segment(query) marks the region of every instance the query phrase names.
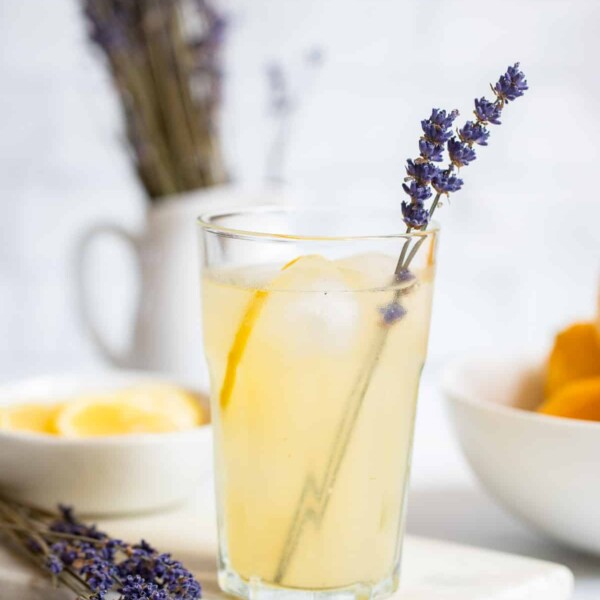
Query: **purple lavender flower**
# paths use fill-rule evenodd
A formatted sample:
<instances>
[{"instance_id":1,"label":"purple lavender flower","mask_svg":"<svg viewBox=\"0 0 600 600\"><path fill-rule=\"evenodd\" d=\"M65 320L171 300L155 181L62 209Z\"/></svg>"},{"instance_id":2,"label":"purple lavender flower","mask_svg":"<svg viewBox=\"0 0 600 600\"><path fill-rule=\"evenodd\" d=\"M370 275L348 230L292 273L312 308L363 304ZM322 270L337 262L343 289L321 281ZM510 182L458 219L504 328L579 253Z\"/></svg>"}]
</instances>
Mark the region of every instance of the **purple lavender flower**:
<instances>
[{"instance_id":1,"label":"purple lavender flower","mask_svg":"<svg viewBox=\"0 0 600 600\"><path fill-rule=\"evenodd\" d=\"M403 268L395 274L395 278L398 283L406 283L414 280L415 276L409 269Z\"/></svg>"},{"instance_id":2,"label":"purple lavender flower","mask_svg":"<svg viewBox=\"0 0 600 600\"><path fill-rule=\"evenodd\" d=\"M425 135L425 139L433 143L440 144L444 144L448 140L451 135L451 131L441 129L440 127L432 123L427 120L423 120L421 124L422 124L422 128Z\"/></svg>"},{"instance_id":3,"label":"purple lavender flower","mask_svg":"<svg viewBox=\"0 0 600 600\"><path fill-rule=\"evenodd\" d=\"M99 556L95 555L93 547L89 547L87 552L84 552L85 560L84 564L79 571L80 574L93 592L108 592L113 586L117 574L117 570L114 564L104 560Z\"/></svg>"},{"instance_id":4,"label":"purple lavender flower","mask_svg":"<svg viewBox=\"0 0 600 600\"><path fill-rule=\"evenodd\" d=\"M449 169L438 172L440 173L432 179L432 186L438 194L449 194L460 190L463 185L463 180L455 176L450 169Z\"/></svg>"},{"instance_id":5,"label":"purple lavender flower","mask_svg":"<svg viewBox=\"0 0 600 600\"><path fill-rule=\"evenodd\" d=\"M519 64L517 61L513 66L509 66L506 73L501 76L494 87L495 92L502 101L507 103L514 100L518 97L522 96L527 89L528 91L528 85L524 75L519 69Z\"/></svg>"},{"instance_id":6,"label":"purple lavender flower","mask_svg":"<svg viewBox=\"0 0 600 600\"><path fill-rule=\"evenodd\" d=\"M402 319L405 315L407 311L399 302L394 301L384 306L380 307L379 311L382 315L384 324L389 326Z\"/></svg>"},{"instance_id":7,"label":"purple lavender flower","mask_svg":"<svg viewBox=\"0 0 600 600\"><path fill-rule=\"evenodd\" d=\"M50 549L51 554L61 561L62 565L70 566L79 557L79 549L74 546L73 542L61 541L53 544Z\"/></svg>"},{"instance_id":8,"label":"purple lavender flower","mask_svg":"<svg viewBox=\"0 0 600 600\"><path fill-rule=\"evenodd\" d=\"M414 161L408 158L406 170L408 178L414 179L421 186L429 184L434 176L439 172L438 168L430 162L422 161Z\"/></svg>"},{"instance_id":9,"label":"purple lavender flower","mask_svg":"<svg viewBox=\"0 0 600 600\"><path fill-rule=\"evenodd\" d=\"M451 127L458 113L456 110L449 113L443 110L433 108L431 116L427 119L421 121L421 126L426 140L434 144L443 144L447 142L452 135Z\"/></svg>"},{"instance_id":10,"label":"purple lavender flower","mask_svg":"<svg viewBox=\"0 0 600 600\"><path fill-rule=\"evenodd\" d=\"M138 545L136 547L145 552L149 554L154 554L157 552L146 540L142 539Z\"/></svg>"},{"instance_id":11,"label":"purple lavender flower","mask_svg":"<svg viewBox=\"0 0 600 600\"><path fill-rule=\"evenodd\" d=\"M432 193L431 189L425 185L421 185L413 180L409 185L405 184L402 186L404 190L411 198L413 202L422 203L431 197Z\"/></svg>"},{"instance_id":12,"label":"purple lavender flower","mask_svg":"<svg viewBox=\"0 0 600 600\"><path fill-rule=\"evenodd\" d=\"M67 523L72 524L78 523L74 516L74 511L73 507L67 505L59 504L58 507L61 520Z\"/></svg>"},{"instance_id":13,"label":"purple lavender flower","mask_svg":"<svg viewBox=\"0 0 600 600\"><path fill-rule=\"evenodd\" d=\"M462 142L463 142L469 145L477 144L483 146L487 146L487 139L489 138L490 132L479 122L467 121L462 129L458 130L458 134Z\"/></svg>"},{"instance_id":14,"label":"purple lavender flower","mask_svg":"<svg viewBox=\"0 0 600 600\"><path fill-rule=\"evenodd\" d=\"M50 530L55 532L78 536L86 537L101 540L107 538L106 534L98 531L95 525L88 526L81 523L76 520L73 514L73 508L61 505L59 507L61 518L53 522L50 526Z\"/></svg>"},{"instance_id":15,"label":"purple lavender flower","mask_svg":"<svg viewBox=\"0 0 600 600\"><path fill-rule=\"evenodd\" d=\"M190 572L185 569L181 563L175 560L168 554L158 554L148 545L143 543L132 548L129 558L117 565L118 577L122 580L129 580L129 578L140 578L144 581L156 584L167 592L169 599L178 600L198 600L201 596L201 587Z\"/></svg>"},{"instance_id":16,"label":"purple lavender flower","mask_svg":"<svg viewBox=\"0 0 600 600\"><path fill-rule=\"evenodd\" d=\"M84 13L88 21L89 35L92 41L100 46L106 53L123 51L131 47L131 41L127 34L127 30L135 20L133 8L125 3L119 3L114 5L108 13L108 19L106 12L101 9L104 8L92 1L86 1L84 5Z\"/></svg>"},{"instance_id":17,"label":"purple lavender flower","mask_svg":"<svg viewBox=\"0 0 600 600\"><path fill-rule=\"evenodd\" d=\"M466 166L476 159L476 153L470 146L462 142L455 137L454 137L448 141L448 151L452 164L458 167Z\"/></svg>"},{"instance_id":18,"label":"purple lavender flower","mask_svg":"<svg viewBox=\"0 0 600 600\"><path fill-rule=\"evenodd\" d=\"M501 124L500 119L502 108L498 103L488 101L485 97L479 99L475 99L475 110L474 112L478 120L482 123Z\"/></svg>"},{"instance_id":19,"label":"purple lavender flower","mask_svg":"<svg viewBox=\"0 0 600 600\"><path fill-rule=\"evenodd\" d=\"M30 537L30 538L27 539L26 544L26 549L33 553L34 554L38 554L42 552L42 548L38 541Z\"/></svg>"},{"instance_id":20,"label":"purple lavender flower","mask_svg":"<svg viewBox=\"0 0 600 600\"><path fill-rule=\"evenodd\" d=\"M429 120L432 123L439 126L441 129L446 130L451 128L454 121L459 113L457 110L453 110L447 113L447 111L434 108L430 117Z\"/></svg>"},{"instance_id":21,"label":"purple lavender flower","mask_svg":"<svg viewBox=\"0 0 600 600\"><path fill-rule=\"evenodd\" d=\"M145 581L141 576L128 576L123 584L118 590L124 599L129 600L169 600L168 594L163 588L162 590L154 583Z\"/></svg>"},{"instance_id":22,"label":"purple lavender flower","mask_svg":"<svg viewBox=\"0 0 600 600\"><path fill-rule=\"evenodd\" d=\"M205 22L206 30L206 41L213 47L221 46L224 41L228 25L228 21L224 16L219 13L213 5L214 3L208 0L196 0L196 4L198 13Z\"/></svg>"},{"instance_id":23,"label":"purple lavender flower","mask_svg":"<svg viewBox=\"0 0 600 600\"><path fill-rule=\"evenodd\" d=\"M162 562L164 568L164 572L162 576L162 585L165 590L169 592L171 598L178 600L198 600L201 596L201 586L189 572L185 569L181 563L173 559L168 555L161 555L158 560Z\"/></svg>"},{"instance_id":24,"label":"purple lavender flower","mask_svg":"<svg viewBox=\"0 0 600 600\"><path fill-rule=\"evenodd\" d=\"M45 566L47 570L55 576L60 574L64 570L64 565L60 559L54 554L50 554L46 559Z\"/></svg>"},{"instance_id":25,"label":"purple lavender flower","mask_svg":"<svg viewBox=\"0 0 600 600\"><path fill-rule=\"evenodd\" d=\"M424 208L422 204L418 203L408 203L403 201L401 206L402 210L403 218L407 226L414 229L424 229L428 225L429 219L429 214L428 210Z\"/></svg>"},{"instance_id":26,"label":"purple lavender flower","mask_svg":"<svg viewBox=\"0 0 600 600\"><path fill-rule=\"evenodd\" d=\"M441 144L434 144L428 141L424 138L419 139L419 148L420 154L423 159L428 161L439 162L443 161L443 156L444 146Z\"/></svg>"}]
</instances>

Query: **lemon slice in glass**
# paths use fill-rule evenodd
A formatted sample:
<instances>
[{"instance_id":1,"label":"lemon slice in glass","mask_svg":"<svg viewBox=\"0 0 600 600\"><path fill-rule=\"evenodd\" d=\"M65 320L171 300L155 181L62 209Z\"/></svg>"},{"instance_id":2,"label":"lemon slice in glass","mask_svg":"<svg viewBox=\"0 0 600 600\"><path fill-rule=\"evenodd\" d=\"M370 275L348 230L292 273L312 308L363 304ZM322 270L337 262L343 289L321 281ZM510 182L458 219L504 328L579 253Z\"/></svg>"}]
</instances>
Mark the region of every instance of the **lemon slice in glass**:
<instances>
[{"instance_id":1,"label":"lemon slice in glass","mask_svg":"<svg viewBox=\"0 0 600 600\"><path fill-rule=\"evenodd\" d=\"M229 405L236 383L238 370L242 362L251 336L263 311L271 298L271 292L283 289L290 291L300 291L305 288L309 289L317 283L322 283L321 278L329 275L338 283L334 278L351 277L353 272L320 255L313 254L300 256L286 263L271 282L263 289L256 290L252 296L243 315L228 355L225 373L220 393L220 405L223 410ZM351 288L348 281L343 281Z\"/></svg>"}]
</instances>

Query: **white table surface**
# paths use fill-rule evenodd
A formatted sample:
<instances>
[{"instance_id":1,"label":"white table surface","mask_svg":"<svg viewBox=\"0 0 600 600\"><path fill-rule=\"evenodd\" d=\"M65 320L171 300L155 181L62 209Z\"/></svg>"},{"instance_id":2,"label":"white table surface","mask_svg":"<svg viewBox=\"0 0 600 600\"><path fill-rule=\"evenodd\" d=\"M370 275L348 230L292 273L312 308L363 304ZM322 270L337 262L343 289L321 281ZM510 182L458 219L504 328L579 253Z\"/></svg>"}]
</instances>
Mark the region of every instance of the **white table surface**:
<instances>
[{"instance_id":1,"label":"white table surface","mask_svg":"<svg viewBox=\"0 0 600 600\"><path fill-rule=\"evenodd\" d=\"M600 600L600 557L589 556L562 546L532 531L498 505L476 481L464 459L449 423L444 399L438 390L436 382L437 370L435 365L426 368L421 390L414 451L411 492L409 498L408 533L508 552L555 562L568 566L575 575L575 592L572 600Z\"/></svg>"}]
</instances>

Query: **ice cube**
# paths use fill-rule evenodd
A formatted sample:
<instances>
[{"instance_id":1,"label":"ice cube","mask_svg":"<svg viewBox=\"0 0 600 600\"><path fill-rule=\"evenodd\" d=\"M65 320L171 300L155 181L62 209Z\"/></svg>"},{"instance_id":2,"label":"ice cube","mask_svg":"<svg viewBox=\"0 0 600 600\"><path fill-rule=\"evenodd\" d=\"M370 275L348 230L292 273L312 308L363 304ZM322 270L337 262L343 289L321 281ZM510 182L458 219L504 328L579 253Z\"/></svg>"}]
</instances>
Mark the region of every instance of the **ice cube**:
<instances>
[{"instance_id":1,"label":"ice cube","mask_svg":"<svg viewBox=\"0 0 600 600\"><path fill-rule=\"evenodd\" d=\"M279 344L287 350L297 353L313 353L325 350L332 352L342 351L353 343L360 319L360 307L358 297L351 291L356 288L357 281L352 279L353 275L345 272L334 262L317 255L309 255L298 259L284 268L268 287L269 297L264 310L262 319L269 342Z\"/></svg>"},{"instance_id":2,"label":"ice cube","mask_svg":"<svg viewBox=\"0 0 600 600\"><path fill-rule=\"evenodd\" d=\"M341 267L346 271L353 273L355 278L359 278L363 289L373 289L389 287L394 283L394 273L398 258L396 257L376 252L370 252L352 256L337 260L336 264Z\"/></svg>"}]
</instances>

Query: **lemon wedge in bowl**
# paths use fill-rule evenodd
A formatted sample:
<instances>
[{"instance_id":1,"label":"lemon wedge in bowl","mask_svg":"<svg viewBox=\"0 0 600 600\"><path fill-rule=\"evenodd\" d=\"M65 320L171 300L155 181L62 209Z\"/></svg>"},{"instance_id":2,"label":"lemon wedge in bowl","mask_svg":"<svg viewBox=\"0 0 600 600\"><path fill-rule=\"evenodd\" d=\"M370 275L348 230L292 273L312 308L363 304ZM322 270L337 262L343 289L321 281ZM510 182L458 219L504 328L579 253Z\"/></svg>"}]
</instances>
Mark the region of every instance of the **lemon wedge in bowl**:
<instances>
[{"instance_id":1,"label":"lemon wedge in bowl","mask_svg":"<svg viewBox=\"0 0 600 600\"><path fill-rule=\"evenodd\" d=\"M132 387L122 391L86 398L79 398L65 405L56 415L54 425L56 433L60 436L77 438L172 432L189 430L207 421L207 417L194 395L176 386L165 384L150 384Z\"/></svg>"},{"instance_id":2,"label":"lemon wedge in bowl","mask_svg":"<svg viewBox=\"0 0 600 600\"><path fill-rule=\"evenodd\" d=\"M175 431L179 429L174 421L167 418L161 413L156 413L149 410L144 410L118 398L104 397L97 397L69 403L57 415L55 421L55 428L58 435L64 437L75 437L80 438L125 435L139 433L162 433Z\"/></svg>"},{"instance_id":3,"label":"lemon wedge in bowl","mask_svg":"<svg viewBox=\"0 0 600 600\"><path fill-rule=\"evenodd\" d=\"M209 416L196 394L178 386L166 383L152 383L150 384L143 384L128 388L119 393L120 399L139 409L149 411L155 414L163 414L167 420L175 422L179 431L204 424L209 421Z\"/></svg>"},{"instance_id":4,"label":"lemon wedge in bowl","mask_svg":"<svg viewBox=\"0 0 600 600\"><path fill-rule=\"evenodd\" d=\"M55 405L36 403L24 403L0 408L0 429L11 431L17 431L47 434L55 434L54 423L55 416L59 408Z\"/></svg>"}]
</instances>

